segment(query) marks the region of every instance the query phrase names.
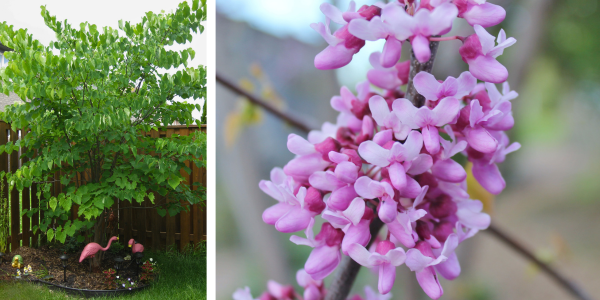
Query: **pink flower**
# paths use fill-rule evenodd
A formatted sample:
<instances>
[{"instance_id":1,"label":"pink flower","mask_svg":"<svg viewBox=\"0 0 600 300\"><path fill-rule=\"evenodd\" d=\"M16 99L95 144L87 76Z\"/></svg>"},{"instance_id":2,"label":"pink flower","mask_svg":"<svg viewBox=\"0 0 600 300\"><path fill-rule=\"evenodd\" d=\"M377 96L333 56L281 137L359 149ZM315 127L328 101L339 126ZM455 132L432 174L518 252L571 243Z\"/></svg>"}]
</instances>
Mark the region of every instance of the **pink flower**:
<instances>
[{"instance_id":1,"label":"pink flower","mask_svg":"<svg viewBox=\"0 0 600 300\"><path fill-rule=\"evenodd\" d=\"M438 153L440 149L440 141L438 128L454 121L458 115L460 104L456 98L449 97L441 100L433 110L426 107L416 108L409 100L404 98L398 99L393 103L393 110L398 116L401 122L409 126L413 129L422 129L423 142L427 151L433 155Z\"/></svg>"},{"instance_id":2,"label":"pink flower","mask_svg":"<svg viewBox=\"0 0 600 300\"><path fill-rule=\"evenodd\" d=\"M311 218L321 213L326 206L322 199L321 193L312 187L300 187L294 196L293 180L287 179L280 169L276 168L271 173L271 177L272 181L260 181L259 186L263 191L279 201L279 203L266 209L263 213L263 221L268 224L274 225L277 230L283 232L295 232L306 228L310 222Z\"/></svg>"},{"instance_id":3,"label":"pink flower","mask_svg":"<svg viewBox=\"0 0 600 300\"><path fill-rule=\"evenodd\" d=\"M419 9L414 16L409 15L402 6L395 2L388 4L382 9L381 18L375 16L372 20L356 19L351 21L348 28L349 32L360 39L372 41L384 38L388 39L380 62L383 67L390 67L394 65L400 57L401 41L410 40L415 55L419 61L423 63L429 60L431 54L429 46L429 37L446 33L451 29L452 23L458 14L458 10L455 5L449 3L445 3L436 8L432 11L425 9Z\"/></svg>"},{"instance_id":4,"label":"pink flower","mask_svg":"<svg viewBox=\"0 0 600 300\"><path fill-rule=\"evenodd\" d=\"M439 256L435 257L428 243L420 242L414 248L409 250L406 254L406 264L412 271L416 272L417 280L424 291L428 296L434 299L438 299L443 294L443 290L438 280L434 266L438 265L444 262L453 254L455 249L458 245L458 238L455 234L451 234L446 241L442 250Z\"/></svg>"},{"instance_id":5,"label":"pink flower","mask_svg":"<svg viewBox=\"0 0 600 300\"><path fill-rule=\"evenodd\" d=\"M483 27L489 27L494 26L502 22L505 19L506 11L500 6L489 3L486 3L486 0L453 0L452 3L457 6L459 12L458 17L464 18L471 26L480 25ZM436 6L440 5L442 3L448 2L448 0L431 0L431 5Z\"/></svg>"},{"instance_id":6,"label":"pink flower","mask_svg":"<svg viewBox=\"0 0 600 300\"><path fill-rule=\"evenodd\" d=\"M478 200L465 200L461 201L456 201L457 209L456 215L460 223L461 224L469 228L473 228L479 230L484 230L488 228L490 224L491 220L488 214L482 212L483 208L483 203Z\"/></svg>"},{"instance_id":7,"label":"pink flower","mask_svg":"<svg viewBox=\"0 0 600 300\"><path fill-rule=\"evenodd\" d=\"M250 288L246 286L244 289L240 288L235 291L233 295L233 299L236 300L254 300L254 299L251 294Z\"/></svg>"},{"instance_id":8,"label":"pink flower","mask_svg":"<svg viewBox=\"0 0 600 300\"><path fill-rule=\"evenodd\" d=\"M359 169L353 162L345 161L340 163L336 166L334 171L317 171L312 174L309 179L309 183L315 188L320 190L333 192L328 201L329 206L337 210L345 210L353 199L357 196L353 184L358 179Z\"/></svg>"},{"instance_id":9,"label":"pink flower","mask_svg":"<svg viewBox=\"0 0 600 300\"><path fill-rule=\"evenodd\" d=\"M521 145L516 142L509 145L509 140L504 132L492 132L492 134L497 136L498 146L494 152L485 154L481 153L478 154L474 152L470 155L469 160L473 162L473 175L478 182L488 191L493 194L498 194L505 188L506 184L496 164L504 161L506 154L513 152L519 149Z\"/></svg>"},{"instance_id":10,"label":"pink flower","mask_svg":"<svg viewBox=\"0 0 600 300\"><path fill-rule=\"evenodd\" d=\"M324 288L322 280L314 280L303 268L296 273L296 279L299 285L305 289L303 295L305 300L320 300L324 298Z\"/></svg>"},{"instance_id":11,"label":"pink flower","mask_svg":"<svg viewBox=\"0 0 600 300\"><path fill-rule=\"evenodd\" d=\"M328 153L333 150L335 151L339 150L334 143L332 145L333 138L327 138L319 144L314 145L298 135L290 134L288 137L288 142L287 144L289 151L297 155L296 157L286 164L283 169L286 175L293 177L296 182L303 183L309 182L308 181L309 176L315 172L324 170L330 163L328 160Z\"/></svg>"},{"instance_id":12,"label":"pink flower","mask_svg":"<svg viewBox=\"0 0 600 300\"><path fill-rule=\"evenodd\" d=\"M406 255L403 249L399 247L395 249L395 245L389 241L383 241L378 244L375 252L371 253L365 248L358 244L351 244L348 251L350 257L361 265L371 268L378 267L379 271L379 278L378 289L381 294L386 294L390 292L395 280L396 272L396 267L402 265L406 259Z\"/></svg>"},{"instance_id":13,"label":"pink flower","mask_svg":"<svg viewBox=\"0 0 600 300\"><path fill-rule=\"evenodd\" d=\"M379 167L388 167L389 176L392 184L395 188L401 191L406 187L407 183L406 174L417 175L426 171L432 166L432 160L430 156L426 154L419 154L423 143L423 139L420 133L416 131L411 131L405 143L394 142L389 150L372 141L365 141L359 147L359 153L363 159L370 163Z\"/></svg>"},{"instance_id":14,"label":"pink flower","mask_svg":"<svg viewBox=\"0 0 600 300\"><path fill-rule=\"evenodd\" d=\"M469 36L459 50L461 57L469 66L469 70L473 76L482 81L494 83L503 83L508 77L508 72L506 68L495 59L500 56L506 48L516 43L516 39L511 37L507 39L504 30L501 29L497 39L498 45L495 46L494 37L487 32L481 25L474 25L476 34Z\"/></svg>"},{"instance_id":15,"label":"pink flower","mask_svg":"<svg viewBox=\"0 0 600 300\"><path fill-rule=\"evenodd\" d=\"M367 72L367 77L370 83L383 89L394 90L402 85L406 84L408 82L408 78L410 67L410 62L409 60L402 62L396 63L390 67L383 67L380 62L381 52L375 52L370 55L369 61L374 68Z\"/></svg>"},{"instance_id":16,"label":"pink flower","mask_svg":"<svg viewBox=\"0 0 600 300\"><path fill-rule=\"evenodd\" d=\"M359 51L365 45L365 41L351 34L348 30L348 21L355 18L370 20L375 16L380 15L381 9L376 6L363 6L354 14L355 4L352 0L347 13L343 13L334 6L326 3L321 4L321 11L326 15L326 23L314 23L310 26L321 35L329 45L315 57L314 63L316 68L323 70L334 69L342 67L348 64L352 59L353 55ZM331 35L329 26L331 20L344 26Z\"/></svg>"},{"instance_id":17,"label":"pink flower","mask_svg":"<svg viewBox=\"0 0 600 300\"><path fill-rule=\"evenodd\" d=\"M462 72L458 79L450 76L448 76L444 82L440 83L432 74L425 72L419 72L414 78L414 85L417 91L428 100L435 101L448 97L459 99L469 94L477 84L477 79L468 72Z\"/></svg>"},{"instance_id":18,"label":"pink flower","mask_svg":"<svg viewBox=\"0 0 600 300\"><path fill-rule=\"evenodd\" d=\"M336 229L328 223L324 223L319 234L315 237L313 233L314 218L311 218L310 222L305 232L307 238L303 238L296 236L289 237L293 243L300 245L306 245L314 248L306 261L304 270L315 280L320 280L326 277L335 270L341 259L340 247L344 234L340 229Z\"/></svg>"},{"instance_id":19,"label":"pink flower","mask_svg":"<svg viewBox=\"0 0 600 300\"><path fill-rule=\"evenodd\" d=\"M272 280L268 280L267 287L269 295L278 300L291 300L295 298L295 294L293 286L289 285L282 285Z\"/></svg>"},{"instance_id":20,"label":"pink flower","mask_svg":"<svg viewBox=\"0 0 600 300\"><path fill-rule=\"evenodd\" d=\"M396 114L390 111L387 101L380 96L376 95L377 96L372 96L369 100L369 105L374 121L379 125L382 130L390 129L396 139L401 140L405 140L412 129L408 126L401 123L400 120ZM386 142L392 139L390 135Z\"/></svg>"}]
</instances>

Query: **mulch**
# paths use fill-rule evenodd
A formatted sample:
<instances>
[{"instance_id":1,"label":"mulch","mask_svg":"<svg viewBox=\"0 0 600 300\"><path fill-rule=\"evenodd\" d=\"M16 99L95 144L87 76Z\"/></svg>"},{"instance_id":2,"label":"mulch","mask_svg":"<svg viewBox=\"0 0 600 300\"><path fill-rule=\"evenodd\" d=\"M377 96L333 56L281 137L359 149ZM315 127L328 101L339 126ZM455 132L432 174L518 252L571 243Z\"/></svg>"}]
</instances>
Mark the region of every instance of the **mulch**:
<instances>
[{"instance_id":1,"label":"mulch","mask_svg":"<svg viewBox=\"0 0 600 300\"><path fill-rule=\"evenodd\" d=\"M126 248L122 252L118 253L105 252L99 268L94 269L90 272L88 258L79 264L79 258L82 252L67 254L69 257L66 270L66 283L64 279L62 262L59 258L64 252L57 248L51 248L47 245L39 248L21 247L12 253L9 253L4 256L4 262L0 264L0 281L14 281L15 277L10 275L16 275L17 270L11 266L13 256L20 255L23 259L24 266L31 265L33 273L46 268L53 279L47 280L53 283L67 287L79 289L96 290L115 290L116 286L109 287L105 283L105 274L102 272L111 268L115 269L115 265L114 258L118 256L123 257L131 254L130 249ZM121 278L130 278L136 282L138 282L138 277L135 273L135 262L129 261L124 261L121 268L118 274ZM41 279L33 275L22 276L22 280ZM139 283L136 287L143 287L144 283ZM149 258L144 257L144 261Z\"/></svg>"}]
</instances>

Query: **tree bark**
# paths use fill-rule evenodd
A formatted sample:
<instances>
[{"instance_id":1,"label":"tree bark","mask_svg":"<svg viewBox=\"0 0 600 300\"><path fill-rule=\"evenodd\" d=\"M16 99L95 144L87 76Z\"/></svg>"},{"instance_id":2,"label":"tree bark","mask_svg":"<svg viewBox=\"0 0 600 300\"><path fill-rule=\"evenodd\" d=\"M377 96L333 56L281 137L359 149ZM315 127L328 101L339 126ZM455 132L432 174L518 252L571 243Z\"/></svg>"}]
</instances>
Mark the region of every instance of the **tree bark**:
<instances>
[{"instance_id":1,"label":"tree bark","mask_svg":"<svg viewBox=\"0 0 600 300\"><path fill-rule=\"evenodd\" d=\"M425 63L421 63L417 60L415 56L414 51L411 51L411 63L408 83L405 98L411 101L416 108L422 107L425 103L425 98L417 92L414 86L413 79L419 72L423 71L429 73L431 73L439 44L439 41L431 41L430 44L431 56L429 60Z\"/></svg>"}]
</instances>

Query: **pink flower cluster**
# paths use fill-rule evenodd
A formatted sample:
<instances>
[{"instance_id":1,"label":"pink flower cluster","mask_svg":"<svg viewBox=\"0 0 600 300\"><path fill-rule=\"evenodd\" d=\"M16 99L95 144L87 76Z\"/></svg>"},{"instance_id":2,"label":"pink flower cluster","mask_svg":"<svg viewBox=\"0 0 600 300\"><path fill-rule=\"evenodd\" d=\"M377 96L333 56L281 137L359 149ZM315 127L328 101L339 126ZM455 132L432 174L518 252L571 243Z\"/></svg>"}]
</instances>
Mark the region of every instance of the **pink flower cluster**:
<instances>
[{"instance_id":1,"label":"pink flower cluster","mask_svg":"<svg viewBox=\"0 0 600 300\"><path fill-rule=\"evenodd\" d=\"M501 83L507 80L508 73L505 67L496 60L503 50L516 42L514 38L507 38L502 30L496 40L483 28L497 25L503 21L506 13L502 7L480 0L399 0L386 4L380 3L370 6L365 5L355 12L355 4L352 0L348 11L342 12L331 4L323 3L320 8L326 17L326 22L311 25L330 45L315 57L315 67L323 70L339 68L346 65L351 61L354 54L358 53L365 44L365 41L386 40L385 45L377 63L381 68L392 68L396 66L401 54L402 43L410 42L416 58L423 63L429 60L431 55L429 44L432 37L443 35L451 31L453 22L457 17L462 18L475 28L475 33L467 38L455 37L464 41L459 53L474 77L485 82ZM330 28L330 21L344 25L332 34Z\"/></svg>"},{"instance_id":2,"label":"pink flower cluster","mask_svg":"<svg viewBox=\"0 0 600 300\"><path fill-rule=\"evenodd\" d=\"M253 298L249 287L237 290L233 295L233 300L291 300L295 299L314 300L323 299L327 291L325 288L322 280L315 280L302 269L297 272L296 276L297 282L300 287L304 288L304 292L302 296L296 293L292 285L282 285L272 280L268 282L267 291L263 292L258 298ZM364 298L357 294L351 297L349 300L388 300L392 297L391 293L384 295L379 294L373 290L369 285L364 288L365 294Z\"/></svg>"},{"instance_id":3,"label":"pink flower cluster","mask_svg":"<svg viewBox=\"0 0 600 300\"><path fill-rule=\"evenodd\" d=\"M373 53L369 59L373 67L367 74L368 81L356 85L356 94L345 87L331 99L331 106L340 113L335 124L325 123L320 130L311 131L306 139L291 133L286 146L296 156L282 168L272 169L270 181L262 180L258 187L279 202L264 211L263 220L283 233L305 231L305 237L291 236L292 243L313 247L312 251L298 277L298 283L305 288L304 300L323 300L326 291L321 281L334 271L345 254L359 264L377 271L379 276L378 292L386 296L395 284L396 267L404 264L413 272L426 294L435 300L444 294L437 275L451 280L459 276L461 269L455 251L459 244L490 225L490 216L482 211L484 205L478 200L471 199L467 192L465 167L452 158L463 156L472 163L472 175L490 193L499 194L506 185L497 165L505 160L505 155L521 147L518 143L510 143L506 132L514 126L510 100L518 96L506 82L508 72L495 58L516 41L500 31L497 41L483 27L496 25L504 19L505 13L501 7L479 0L400 0L384 5L364 6L356 11L353 1L346 13L326 3L320 6L328 20L311 26L323 35L329 46L314 59L316 67L322 69L338 68L350 62L367 40L387 39L382 52ZM409 41L418 61L425 62L431 58L429 41L436 40L463 40L459 53L470 68L458 76L439 80L429 73L421 72L414 77L414 88L426 99L424 107L416 107L405 97L401 87L408 82L410 62L399 62L402 43ZM456 17L464 18L473 27L476 33L468 37L445 38L435 37L448 33ZM270 283L266 299L293 299L295 291ZM380 220L383 224L382 236L372 236L371 226ZM313 230L317 215L324 221L316 236ZM344 25L333 34L329 32L330 21ZM494 84L502 82L502 92Z\"/></svg>"}]
</instances>

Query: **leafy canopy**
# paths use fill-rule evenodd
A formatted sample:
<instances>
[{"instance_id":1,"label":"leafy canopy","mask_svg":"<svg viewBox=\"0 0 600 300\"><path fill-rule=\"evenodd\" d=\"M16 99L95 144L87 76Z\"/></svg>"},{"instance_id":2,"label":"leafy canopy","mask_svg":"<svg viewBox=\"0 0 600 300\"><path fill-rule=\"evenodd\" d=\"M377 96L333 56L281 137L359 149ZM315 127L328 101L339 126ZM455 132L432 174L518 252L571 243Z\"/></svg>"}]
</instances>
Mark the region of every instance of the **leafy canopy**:
<instances>
[{"instance_id":1,"label":"leafy canopy","mask_svg":"<svg viewBox=\"0 0 600 300\"><path fill-rule=\"evenodd\" d=\"M66 236L73 236L80 229L90 229L103 213L118 201L142 202L146 197L154 203L154 191L175 201L166 204L157 203L159 214L164 216L168 210L172 216L187 207L180 202L194 204L205 198L204 189L192 190L189 185L183 184L180 170L191 171L184 161L190 161L198 167L205 167L206 136L198 130L189 136L149 137L142 133L160 129L176 122L187 125L193 125L192 110L201 109L199 104L171 101L177 96L184 98L206 98L206 67L188 67L188 62L195 57L195 51L190 48L179 51L169 50L169 46L192 41L192 32L202 33L204 29L200 22L206 20L206 1L194 0L191 6L186 2L179 4L175 12L156 14L148 11L138 24L119 21L119 30L108 27L98 29L96 25L84 23L75 28L65 21L57 21L43 5L40 12L47 26L56 33L56 41L47 46L34 39L25 29L15 29L5 23L0 23L0 42L15 50L5 54L10 61L8 66L0 71L0 91L7 94L14 91L24 102L7 107L5 112L0 112L0 119L11 124L13 128L22 128L29 131L21 140L0 147L0 153L16 151L20 147L25 147L22 156L31 159L13 174L7 174L11 186L21 190L37 182L41 187L38 192L44 217L38 228L47 233L49 241L55 238L64 243ZM57 197L50 195L50 185L54 179L54 174L61 174L60 181L65 187ZM84 220L68 221L73 204L79 205L78 213ZM168 74L167 69L184 67L173 74ZM32 209L26 213L30 216L38 210Z\"/></svg>"}]
</instances>

